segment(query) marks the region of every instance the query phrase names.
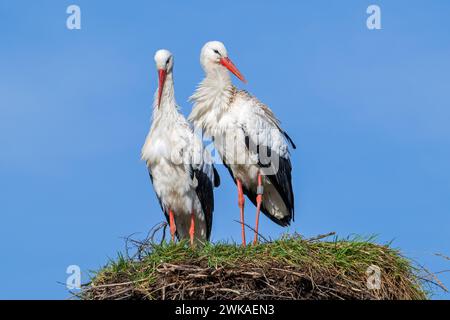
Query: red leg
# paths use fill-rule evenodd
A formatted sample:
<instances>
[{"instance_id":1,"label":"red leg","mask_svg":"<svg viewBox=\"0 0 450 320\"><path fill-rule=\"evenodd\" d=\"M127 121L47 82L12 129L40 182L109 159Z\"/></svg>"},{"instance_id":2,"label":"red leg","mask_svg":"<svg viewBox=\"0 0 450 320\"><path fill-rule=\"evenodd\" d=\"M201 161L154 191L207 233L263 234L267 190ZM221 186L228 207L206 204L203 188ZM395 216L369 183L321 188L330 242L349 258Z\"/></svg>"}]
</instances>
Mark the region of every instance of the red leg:
<instances>
[{"instance_id":1,"label":"red leg","mask_svg":"<svg viewBox=\"0 0 450 320\"><path fill-rule=\"evenodd\" d=\"M192 247L194 244L195 225L195 216L194 211L192 211L191 216L191 221L189 233L190 235L190 241Z\"/></svg>"},{"instance_id":2,"label":"red leg","mask_svg":"<svg viewBox=\"0 0 450 320\"><path fill-rule=\"evenodd\" d=\"M176 227L174 219L174 215L172 211L173 210L169 210L169 218L170 230L172 242L176 241L175 240Z\"/></svg>"},{"instance_id":3,"label":"red leg","mask_svg":"<svg viewBox=\"0 0 450 320\"><path fill-rule=\"evenodd\" d=\"M255 228L255 233L253 245L254 243L254 245L258 243L258 237L259 219L261 206L262 200L263 191L262 178L261 174L259 172L258 176L258 180L257 195L256 199L257 203L256 219Z\"/></svg>"},{"instance_id":4,"label":"red leg","mask_svg":"<svg viewBox=\"0 0 450 320\"><path fill-rule=\"evenodd\" d=\"M241 230L242 236L242 244L245 248L246 244L245 232L244 217L244 210L245 200L242 185L241 181L238 179L235 181L237 182L238 194L238 203L240 210L240 217L242 232Z\"/></svg>"}]
</instances>

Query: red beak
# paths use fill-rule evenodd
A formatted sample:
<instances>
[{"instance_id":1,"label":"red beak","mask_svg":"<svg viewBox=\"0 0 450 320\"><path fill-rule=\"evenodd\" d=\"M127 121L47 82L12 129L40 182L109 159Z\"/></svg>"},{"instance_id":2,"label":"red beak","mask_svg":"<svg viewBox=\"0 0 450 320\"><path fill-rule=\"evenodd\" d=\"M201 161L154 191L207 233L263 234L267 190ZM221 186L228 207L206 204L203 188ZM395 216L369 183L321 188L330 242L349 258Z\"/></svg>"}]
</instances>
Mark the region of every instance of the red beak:
<instances>
[{"instance_id":1,"label":"red beak","mask_svg":"<svg viewBox=\"0 0 450 320\"><path fill-rule=\"evenodd\" d=\"M247 82L244 77L233 63L228 57L227 57L220 59L220 63L224 66L238 78L242 81L242 82L247 83Z\"/></svg>"},{"instance_id":2,"label":"red beak","mask_svg":"<svg viewBox=\"0 0 450 320\"><path fill-rule=\"evenodd\" d=\"M161 102L161 98L165 82L167 73L166 74L166 70L162 69L160 69L159 71L158 69L159 79L159 83L158 100L158 107L160 106Z\"/></svg>"}]
</instances>

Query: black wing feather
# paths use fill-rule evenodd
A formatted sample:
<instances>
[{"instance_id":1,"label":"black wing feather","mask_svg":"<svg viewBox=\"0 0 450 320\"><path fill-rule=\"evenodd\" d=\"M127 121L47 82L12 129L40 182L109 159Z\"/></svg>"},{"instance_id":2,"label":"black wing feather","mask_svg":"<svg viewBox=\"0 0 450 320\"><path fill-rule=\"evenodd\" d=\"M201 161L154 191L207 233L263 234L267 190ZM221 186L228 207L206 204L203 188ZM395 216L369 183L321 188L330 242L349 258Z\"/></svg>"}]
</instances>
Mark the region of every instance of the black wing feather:
<instances>
[{"instance_id":1,"label":"black wing feather","mask_svg":"<svg viewBox=\"0 0 450 320\"><path fill-rule=\"evenodd\" d=\"M288 220L294 220L294 198L292 184L292 177L291 175L292 167L290 159L279 157L279 169L275 175L268 175L268 177L271 182L275 187L282 199L290 213L290 216L284 217Z\"/></svg>"},{"instance_id":2,"label":"black wing feather","mask_svg":"<svg viewBox=\"0 0 450 320\"><path fill-rule=\"evenodd\" d=\"M214 206L214 195L213 190L214 186L218 186L220 183L220 178L215 168L213 166L213 182L210 178L207 173L200 169L195 169L191 168L191 175L193 179L194 174L197 181L196 193L201 204L203 212L205 216L205 220L207 228L206 237L209 241L211 233L213 216Z\"/></svg>"},{"instance_id":3,"label":"black wing feather","mask_svg":"<svg viewBox=\"0 0 450 320\"><path fill-rule=\"evenodd\" d=\"M275 175L267 175L267 176L272 184L273 184L280 195L284 203L290 214L282 219L278 219L269 214L267 210L262 203L261 211L273 221L283 226L289 225L291 218L294 220L294 197L292 185L292 174L291 176L292 167L290 159L279 156L278 159L278 165L279 167ZM247 190L247 193L244 189L244 192L256 206L256 194ZM267 154L263 157L266 159L272 157L272 154L276 154L273 150L267 147L266 150ZM248 149L250 149L250 138L243 129L245 137L245 143ZM258 164L262 168L267 168L271 166L271 164L262 164L259 156ZM291 138L284 132L282 132L295 149L296 147ZM258 144L255 149L258 155L260 155L260 149ZM231 169L227 167L229 170L231 174Z\"/></svg>"}]
</instances>

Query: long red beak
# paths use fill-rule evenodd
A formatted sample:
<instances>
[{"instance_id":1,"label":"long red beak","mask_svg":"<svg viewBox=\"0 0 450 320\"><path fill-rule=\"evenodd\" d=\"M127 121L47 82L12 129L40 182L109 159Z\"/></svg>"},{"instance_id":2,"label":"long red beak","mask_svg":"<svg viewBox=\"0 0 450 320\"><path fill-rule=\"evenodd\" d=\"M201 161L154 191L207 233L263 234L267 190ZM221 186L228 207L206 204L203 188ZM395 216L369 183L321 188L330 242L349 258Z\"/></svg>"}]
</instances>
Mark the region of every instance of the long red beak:
<instances>
[{"instance_id":1,"label":"long red beak","mask_svg":"<svg viewBox=\"0 0 450 320\"><path fill-rule=\"evenodd\" d=\"M158 100L158 107L160 106L161 102L161 98L165 82L167 73L166 74L166 70L162 69L160 69L159 71L158 69L159 79L159 83Z\"/></svg>"},{"instance_id":2,"label":"long red beak","mask_svg":"<svg viewBox=\"0 0 450 320\"><path fill-rule=\"evenodd\" d=\"M228 57L224 57L226 58L221 58L220 63L224 66L238 78L242 81L242 82L247 83L246 79L244 77L233 63Z\"/></svg>"}]
</instances>

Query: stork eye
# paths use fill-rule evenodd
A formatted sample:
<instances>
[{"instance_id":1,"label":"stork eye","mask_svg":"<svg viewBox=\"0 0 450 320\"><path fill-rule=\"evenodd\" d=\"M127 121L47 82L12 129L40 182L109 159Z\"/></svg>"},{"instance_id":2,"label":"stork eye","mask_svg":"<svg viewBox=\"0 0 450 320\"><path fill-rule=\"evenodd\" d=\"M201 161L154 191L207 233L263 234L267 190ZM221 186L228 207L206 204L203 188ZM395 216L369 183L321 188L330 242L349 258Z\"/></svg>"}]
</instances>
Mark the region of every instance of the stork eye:
<instances>
[{"instance_id":1,"label":"stork eye","mask_svg":"<svg viewBox=\"0 0 450 320\"><path fill-rule=\"evenodd\" d=\"M169 57L166 62L166 67L169 63L171 58Z\"/></svg>"},{"instance_id":2,"label":"stork eye","mask_svg":"<svg viewBox=\"0 0 450 320\"><path fill-rule=\"evenodd\" d=\"M219 51L215 49L214 52L220 56L221 56L220 52Z\"/></svg>"}]
</instances>

